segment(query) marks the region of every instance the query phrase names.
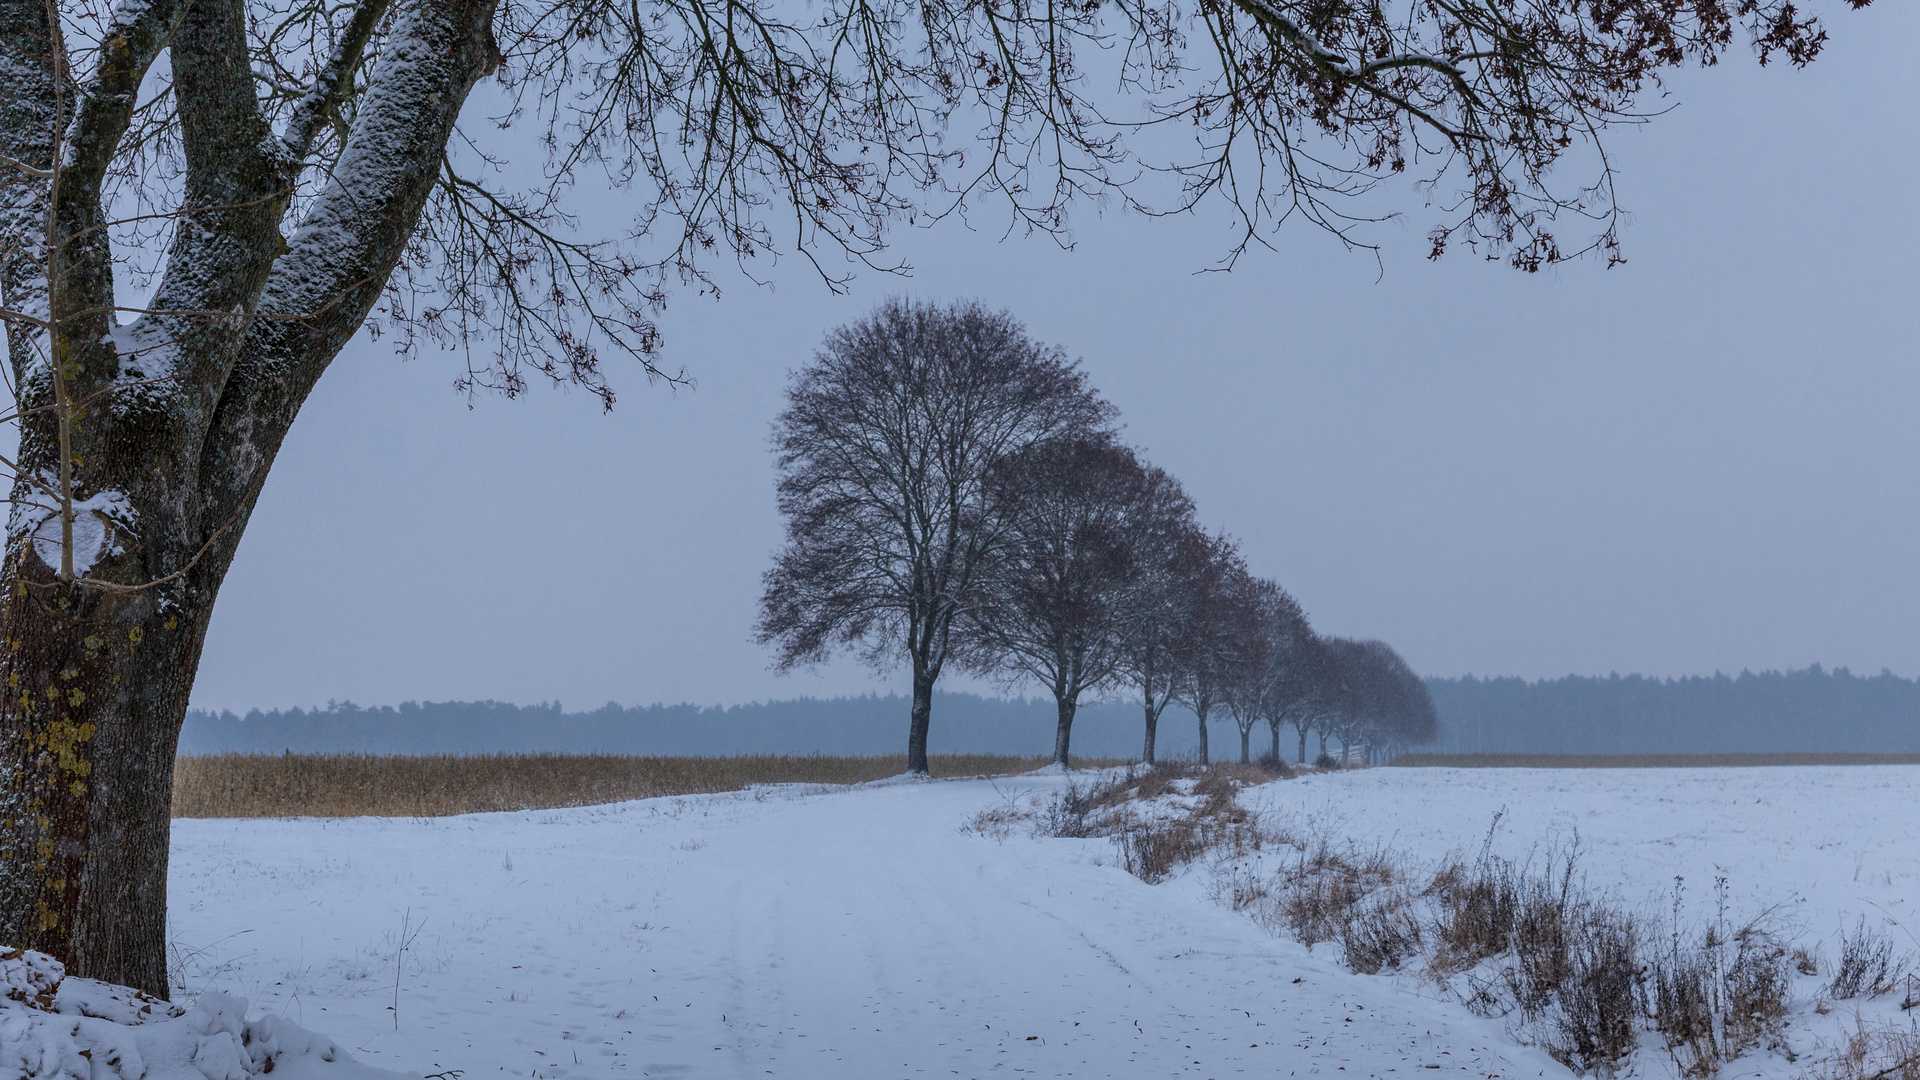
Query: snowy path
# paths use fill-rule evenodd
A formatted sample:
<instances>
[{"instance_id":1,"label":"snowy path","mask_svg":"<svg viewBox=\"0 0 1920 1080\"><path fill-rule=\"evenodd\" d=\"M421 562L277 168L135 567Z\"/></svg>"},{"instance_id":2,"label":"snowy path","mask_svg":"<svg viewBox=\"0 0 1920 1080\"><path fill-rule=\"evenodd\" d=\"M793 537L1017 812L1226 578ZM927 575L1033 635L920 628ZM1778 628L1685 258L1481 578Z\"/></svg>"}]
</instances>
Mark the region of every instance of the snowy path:
<instances>
[{"instance_id":1,"label":"snowy path","mask_svg":"<svg viewBox=\"0 0 1920 1080\"><path fill-rule=\"evenodd\" d=\"M639 802L601 808L428 820L176 822L172 919L189 990L229 990L336 1038L370 1065L528 1077L1300 1076L1566 1076L1565 1070L1453 1004L1417 994L1414 981L1358 977L1202 897L1197 876L1150 888L1116 867L1107 841L993 841L960 830L970 815L1009 794L1053 787L1055 779L915 784L809 794L789 790ZM398 1031L394 1030L395 947L404 921L419 932L399 964Z\"/></svg>"}]
</instances>

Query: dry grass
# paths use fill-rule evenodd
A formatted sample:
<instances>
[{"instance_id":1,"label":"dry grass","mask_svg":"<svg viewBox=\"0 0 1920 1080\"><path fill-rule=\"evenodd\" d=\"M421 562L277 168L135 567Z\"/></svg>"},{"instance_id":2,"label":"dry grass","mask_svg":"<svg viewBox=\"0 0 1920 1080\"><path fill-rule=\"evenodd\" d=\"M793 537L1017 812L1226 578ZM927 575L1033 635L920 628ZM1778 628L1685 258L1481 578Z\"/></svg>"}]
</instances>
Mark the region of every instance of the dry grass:
<instances>
[{"instance_id":1,"label":"dry grass","mask_svg":"<svg viewBox=\"0 0 1920 1080\"><path fill-rule=\"evenodd\" d=\"M222 754L176 758L173 813L176 818L234 817L351 816L430 817L479 812L580 806L659 796L733 791L765 783L852 784L903 774L905 756L857 757L756 755L728 757L652 757L548 754L473 756L266 755ZM938 755L929 760L934 777L1002 775L1040 768L1050 760L1002 755ZM1075 764L1101 768L1116 763L1089 759Z\"/></svg>"},{"instance_id":2,"label":"dry grass","mask_svg":"<svg viewBox=\"0 0 1920 1080\"><path fill-rule=\"evenodd\" d=\"M1900 988L1907 978L1910 958L1898 953L1892 940L1879 930L1869 926L1863 918L1853 932L1842 934L1839 959L1828 987L1828 995L1835 1000L1882 996Z\"/></svg>"},{"instance_id":3,"label":"dry grass","mask_svg":"<svg viewBox=\"0 0 1920 1080\"><path fill-rule=\"evenodd\" d=\"M1788 949L1756 922L1730 929L1722 917L1692 938L1639 923L1607 895L1595 892L1576 869L1576 851L1538 853L1520 863L1484 851L1474 861L1451 859L1432 871L1386 851L1268 834L1269 849L1292 850L1277 866L1235 865L1220 885L1221 896L1267 925L1308 945L1334 943L1348 968L1364 975L1399 969L1434 979L1483 1017L1504 1017L1521 1039L1539 1046L1578 1073L1614 1074L1634 1052L1645 1028L1658 1035L1684 1076L1704 1079L1757 1044L1775 1045L1789 996Z\"/></svg>"},{"instance_id":4,"label":"dry grass","mask_svg":"<svg viewBox=\"0 0 1920 1080\"><path fill-rule=\"evenodd\" d=\"M1388 764L1397 767L1507 768L1667 768L1920 764L1920 753L1752 753L1588 755L1559 754L1447 754L1413 753L1398 756Z\"/></svg>"},{"instance_id":5,"label":"dry grass","mask_svg":"<svg viewBox=\"0 0 1920 1080\"><path fill-rule=\"evenodd\" d=\"M1005 837L1017 823L1030 822L1036 834L1061 838L1111 837L1120 850L1125 868L1148 883L1159 883L1177 869L1206 855L1258 850L1264 839L1253 816L1236 802L1240 788L1292 775L1285 765L1162 763L1151 767L1133 766L1083 787L1075 782L1049 800L1032 802L1029 810L1013 802L981 812L968 826L981 835ZM1143 814L1140 809L1151 804L1155 809Z\"/></svg>"},{"instance_id":6,"label":"dry grass","mask_svg":"<svg viewBox=\"0 0 1920 1080\"><path fill-rule=\"evenodd\" d=\"M1920 1031L1913 1027L1896 1025L1872 1026L1862 1024L1839 1051L1823 1059L1807 1072L1808 1080L1920 1080Z\"/></svg>"}]
</instances>

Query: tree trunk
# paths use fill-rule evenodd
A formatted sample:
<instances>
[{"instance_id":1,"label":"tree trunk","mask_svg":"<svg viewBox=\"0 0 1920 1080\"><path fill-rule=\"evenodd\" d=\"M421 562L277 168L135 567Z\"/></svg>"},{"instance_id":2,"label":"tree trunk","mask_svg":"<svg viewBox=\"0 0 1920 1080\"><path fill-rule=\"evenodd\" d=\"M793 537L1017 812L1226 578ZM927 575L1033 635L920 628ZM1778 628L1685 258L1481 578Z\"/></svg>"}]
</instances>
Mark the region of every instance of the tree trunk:
<instances>
[{"instance_id":1,"label":"tree trunk","mask_svg":"<svg viewBox=\"0 0 1920 1080\"><path fill-rule=\"evenodd\" d=\"M1298 763L1303 765L1307 764L1307 744L1308 728L1300 726L1297 730L1298 736Z\"/></svg>"},{"instance_id":2,"label":"tree trunk","mask_svg":"<svg viewBox=\"0 0 1920 1080\"><path fill-rule=\"evenodd\" d=\"M1240 738L1240 764L1250 764L1250 737L1251 727L1240 724L1239 728Z\"/></svg>"},{"instance_id":3,"label":"tree trunk","mask_svg":"<svg viewBox=\"0 0 1920 1080\"><path fill-rule=\"evenodd\" d=\"M1198 719L1198 760L1200 764L1205 765L1209 763L1208 721L1209 704L1203 701L1195 708Z\"/></svg>"},{"instance_id":4,"label":"tree trunk","mask_svg":"<svg viewBox=\"0 0 1920 1080\"><path fill-rule=\"evenodd\" d=\"M1155 709L1150 691L1146 697L1144 708L1145 732L1142 762L1150 767L1156 762L1156 746L1157 724L1159 711Z\"/></svg>"},{"instance_id":5,"label":"tree trunk","mask_svg":"<svg viewBox=\"0 0 1920 1080\"><path fill-rule=\"evenodd\" d=\"M1280 741L1280 724L1277 720L1270 724L1271 742L1271 755L1273 762L1277 765L1281 762Z\"/></svg>"},{"instance_id":6,"label":"tree trunk","mask_svg":"<svg viewBox=\"0 0 1920 1080\"><path fill-rule=\"evenodd\" d=\"M164 998L168 992L165 965L166 895L174 753L205 631L204 615L164 609L150 598L118 596L59 582L46 564L20 550L10 551L4 576L7 649L0 656L8 694L0 729L0 768L9 773L0 806L0 941L47 952L68 962L69 974L127 984Z\"/></svg>"},{"instance_id":7,"label":"tree trunk","mask_svg":"<svg viewBox=\"0 0 1920 1080\"><path fill-rule=\"evenodd\" d=\"M1057 697L1057 716L1056 743L1054 753L1054 762L1063 768L1070 768L1069 755L1071 729L1077 706L1077 694L1064 694Z\"/></svg>"},{"instance_id":8,"label":"tree trunk","mask_svg":"<svg viewBox=\"0 0 1920 1080\"><path fill-rule=\"evenodd\" d=\"M917 664L913 682L910 729L907 755L909 773L921 776L929 775L927 748L932 696L935 679Z\"/></svg>"}]
</instances>

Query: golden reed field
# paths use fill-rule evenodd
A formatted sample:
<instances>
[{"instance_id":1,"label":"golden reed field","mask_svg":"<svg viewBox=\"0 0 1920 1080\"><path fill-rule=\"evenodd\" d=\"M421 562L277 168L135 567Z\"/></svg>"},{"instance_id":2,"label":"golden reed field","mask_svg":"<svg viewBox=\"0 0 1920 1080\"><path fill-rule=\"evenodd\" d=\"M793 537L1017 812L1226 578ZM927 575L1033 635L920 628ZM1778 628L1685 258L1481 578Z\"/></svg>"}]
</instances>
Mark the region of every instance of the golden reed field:
<instances>
[{"instance_id":1,"label":"golden reed field","mask_svg":"<svg viewBox=\"0 0 1920 1080\"><path fill-rule=\"evenodd\" d=\"M725 757L657 757L541 754L474 756L287 755L227 754L181 757L175 760L174 817L394 816L427 817L479 812L579 806L658 796L732 791L768 783L853 784L897 775L906 771L906 756L860 757L757 755ZM1050 758L999 755L933 755L929 767L934 777L1006 775L1042 767ZM1123 762L1088 759L1075 764L1098 768Z\"/></svg>"}]
</instances>

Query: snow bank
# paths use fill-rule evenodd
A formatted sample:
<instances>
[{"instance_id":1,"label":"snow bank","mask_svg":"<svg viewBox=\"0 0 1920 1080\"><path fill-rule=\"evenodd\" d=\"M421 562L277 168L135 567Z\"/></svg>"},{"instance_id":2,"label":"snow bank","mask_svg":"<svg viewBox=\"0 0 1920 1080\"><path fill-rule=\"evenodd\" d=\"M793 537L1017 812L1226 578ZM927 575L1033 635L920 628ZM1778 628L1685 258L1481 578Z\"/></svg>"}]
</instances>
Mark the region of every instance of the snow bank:
<instances>
[{"instance_id":1,"label":"snow bank","mask_svg":"<svg viewBox=\"0 0 1920 1080\"><path fill-rule=\"evenodd\" d=\"M245 1080L272 1072L277 1080L387 1080L408 1075L362 1066L331 1040L271 1014L247 1021L247 999L222 993L205 993L190 1009L162 1001L128 988L84 978L66 978L63 965L43 953L11 948L0 956L0 1080L71 1078L75 1080Z\"/></svg>"}]
</instances>

